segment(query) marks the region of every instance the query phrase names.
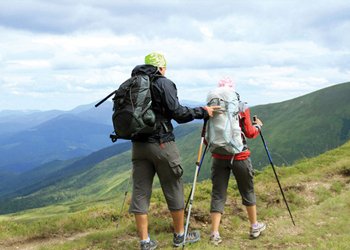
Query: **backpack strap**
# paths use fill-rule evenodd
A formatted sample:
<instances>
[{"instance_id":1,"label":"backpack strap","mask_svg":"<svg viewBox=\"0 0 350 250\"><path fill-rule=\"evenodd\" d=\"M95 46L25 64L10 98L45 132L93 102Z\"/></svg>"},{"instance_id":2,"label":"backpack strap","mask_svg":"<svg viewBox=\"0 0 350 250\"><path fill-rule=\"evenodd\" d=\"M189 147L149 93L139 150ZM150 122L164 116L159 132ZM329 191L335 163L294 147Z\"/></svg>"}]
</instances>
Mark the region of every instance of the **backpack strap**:
<instances>
[{"instance_id":1,"label":"backpack strap","mask_svg":"<svg viewBox=\"0 0 350 250\"><path fill-rule=\"evenodd\" d=\"M230 139L229 141L231 145L231 147L235 148L238 152L240 152L244 149L236 147L235 143L234 143L233 139ZM233 116L229 115L228 114L228 119L225 129L226 131L228 128L228 124L229 126L232 122L232 120ZM239 114L235 114L237 115L238 118L239 116ZM244 133L242 132L240 133L244 135ZM243 138L242 139L243 141Z\"/></svg>"}]
</instances>

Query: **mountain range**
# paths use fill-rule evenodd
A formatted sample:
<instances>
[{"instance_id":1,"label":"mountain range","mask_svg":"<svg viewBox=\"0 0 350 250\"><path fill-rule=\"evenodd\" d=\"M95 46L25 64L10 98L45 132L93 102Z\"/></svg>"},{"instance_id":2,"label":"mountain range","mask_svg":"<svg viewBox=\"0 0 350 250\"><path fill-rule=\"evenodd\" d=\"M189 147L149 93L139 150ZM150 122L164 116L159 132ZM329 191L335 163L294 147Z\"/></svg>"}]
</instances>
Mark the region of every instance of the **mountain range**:
<instances>
[{"instance_id":1,"label":"mountain range","mask_svg":"<svg viewBox=\"0 0 350 250\"><path fill-rule=\"evenodd\" d=\"M0 184L0 213L6 213L44 206L60 202L68 202L104 199L120 193L128 182L131 167L130 156L130 142L123 142L110 146L103 147L103 140L108 143L108 131L100 130L101 148L97 150L91 139L85 138L84 144L91 143L90 149L84 152L64 158L54 157L26 171L4 175ZM252 107L251 114L257 114L264 123L262 131L275 164L287 166L299 160L317 155L336 147L348 141L350 137L350 105L349 101L350 83L348 82L320 90L288 101ZM175 132L184 170L184 178L187 183L192 181L195 168L195 164L200 137L201 123L191 123L182 125L176 127ZM47 128L56 124L63 129L65 118L70 122L70 128L79 129L79 120L90 125L79 135L87 133L89 128L95 132L96 127L109 127L105 122L96 123L92 122L92 118L86 119L90 112L99 112L95 109L84 109L74 114L62 114L35 126L36 131L41 131L46 136L59 132ZM252 153L251 158L256 169L262 169L269 164L265 151L260 139L248 140ZM210 157L208 153L204 161L199 177L199 181L206 179L210 176ZM62 132L56 139L65 141L65 134L72 135ZM105 121L109 121L111 112L109 106ZM69 145L75 144L79 145L76 141L72 140ZM65 152L61 147L58 152ZM46 144L49 149L54 146ZM23 131L16 133L23 135ZM33 130L31 136L35 138ZM102 111L99 115L103 118ZM0 140L5 140L1 135ZM79 151L84 149L80 146ZM63 119L61 124L59 119Z\"/></svg>"},{"instance_id":2,"label":"mountain range","mask_svg":"<svg viewBox=\"0 0 350 250\"><path fill-rule=\"evenodd\" d=\"M14 174L21 173L53 160L64 160L87 155L99 149L109 146L111 143L106 139L113 129L107 121L111 119L111 104L106 103L106 105L102 106L99 113L92 104L79 107L68 112L52 110L52 111L15 112L3 111L0 117L0 176L5 173L10 174Z\"/></svg>"},{"instance_id":3,"label":"mountain range","mask_svg":"<svg viewBox=\"0 0 350 250\"><path fill-rule=\"evenodd\" d=\"M112 102L108 101L96 108L94 107L94 103L80 106L72 110L68 111L53 110L49 111L14 111L6 110L0 112L0 179L6 175L15 175L27 171L54 160L65 160L77 157L85 156L102 148L110 146L112 143L109 139L109 135L113 132L113 128L111 119L112 113ZM194 106L199 104L194 102L184 101L186 106Z\"/></svg>"}]
</instances>

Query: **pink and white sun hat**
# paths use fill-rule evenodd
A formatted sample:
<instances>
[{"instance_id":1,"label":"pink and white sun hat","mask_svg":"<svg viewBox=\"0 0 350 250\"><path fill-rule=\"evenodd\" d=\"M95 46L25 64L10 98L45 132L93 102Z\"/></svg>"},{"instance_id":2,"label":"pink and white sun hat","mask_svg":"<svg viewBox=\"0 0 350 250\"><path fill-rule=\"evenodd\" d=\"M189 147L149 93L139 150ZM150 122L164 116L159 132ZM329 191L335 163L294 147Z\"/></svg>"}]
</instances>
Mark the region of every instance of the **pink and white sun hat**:
<instances>
[{"instance_id":1,"label":"pink and white sun hat","mask_svg":"<svg viewBox=\"0 0 350 250\"><path fill-rule=\"evenodd\" d=\"M218 87L223 87L235 89L235 84L233 80L229 77L224 77L218 81Z\"/></svg>"}]
</instances>

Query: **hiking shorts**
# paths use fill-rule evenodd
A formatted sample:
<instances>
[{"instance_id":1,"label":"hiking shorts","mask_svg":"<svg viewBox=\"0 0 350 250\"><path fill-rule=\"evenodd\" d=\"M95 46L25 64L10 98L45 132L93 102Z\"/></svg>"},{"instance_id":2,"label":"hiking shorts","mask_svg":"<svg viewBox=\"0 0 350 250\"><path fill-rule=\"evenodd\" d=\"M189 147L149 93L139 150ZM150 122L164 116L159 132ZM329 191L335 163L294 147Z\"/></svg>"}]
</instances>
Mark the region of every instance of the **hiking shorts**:
<instances>
[{"instance_id":1,"label":"hiking shorts","mask_svg":"<svg viewBox=\"0 0 350 250\"><path fill-rule=\"evenodd\" d=\"M129 210L130 213L139 214L147 214L149 209L153 180L156 173L159 178L161 187L167 203L168 209L171 211L175 211L184 209L184 194L183 181L181 177L183 172L181 165L179 152L174 140L161 145L158 143L133 142L132 147L132 159L133 171L132 175L133 179L133 189L131 202Z\"/></svg>"},{"instance_id":2,"label":"hiking shorts","mask_svg":"<svg viewBox=\"0 0 350 250\"><path fill-rule=\"evenodd\" d=\"M226 200L227 196L227 189L229 181L231 170L237 182L238 189L242 198L242 204L246 206L251 206L256 204L256 196L255 196L253 179L254 173L250 158L243 160L234 160L231 165L231 160L226 160L213 158L212 170L211 171L212 188L211 203L211 212L218 212L223 213Z\"/></svg>"}]
</instances>

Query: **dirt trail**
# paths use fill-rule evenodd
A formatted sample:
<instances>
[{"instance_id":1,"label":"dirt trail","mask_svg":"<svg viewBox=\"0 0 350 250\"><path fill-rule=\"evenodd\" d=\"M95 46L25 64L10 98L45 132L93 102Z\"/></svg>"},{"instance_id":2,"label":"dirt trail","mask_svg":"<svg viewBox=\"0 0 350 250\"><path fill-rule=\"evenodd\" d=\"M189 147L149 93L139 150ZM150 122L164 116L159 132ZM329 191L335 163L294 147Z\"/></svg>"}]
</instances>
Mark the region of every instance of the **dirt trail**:
<instances>
[{"instance_id":1,"label":"dirt trail","mask_svg":"<svg viewBox=\"0 0 350 250\"><path fill-rule=\"evenodd\" d=\"M84 232L64 237L65 236L60 236L48 238L42 238L25 240L21 241L5 242L0 242L0 249L3 250L36 250L42 247L52 246L57 244L61 244L68 241L72 241L86 236L93 232Z\"/></svg>"}]
</instances>

